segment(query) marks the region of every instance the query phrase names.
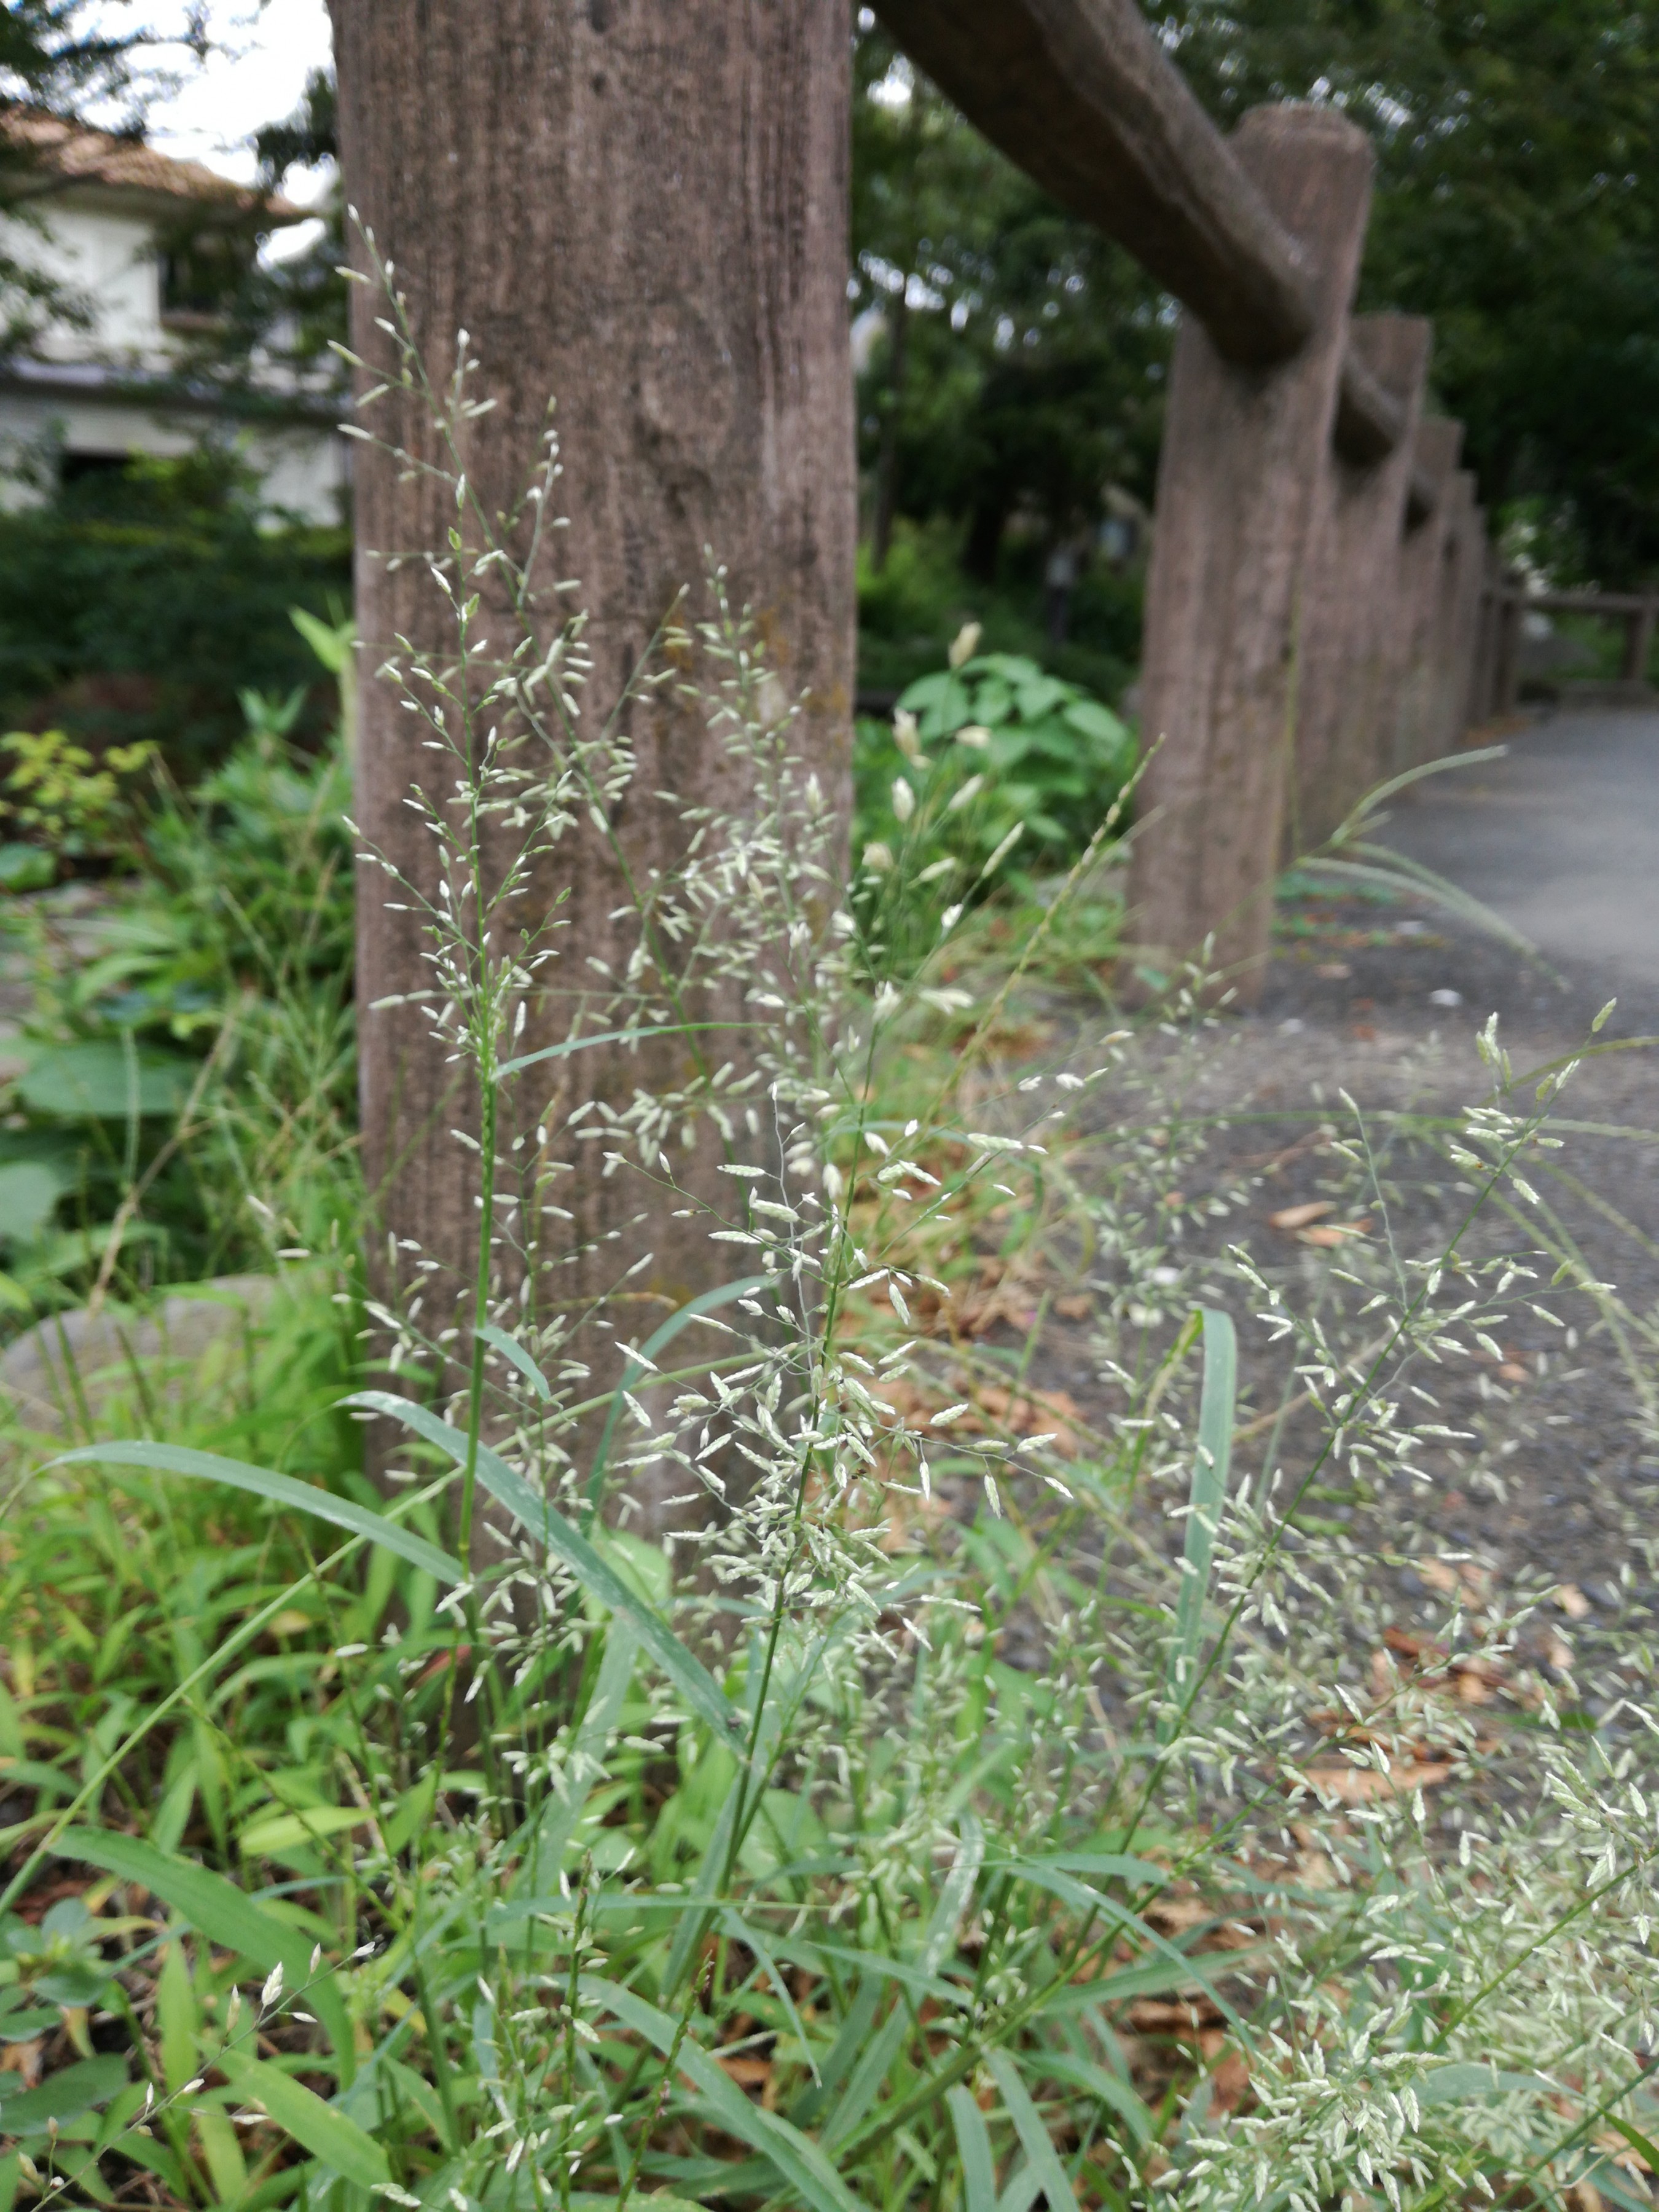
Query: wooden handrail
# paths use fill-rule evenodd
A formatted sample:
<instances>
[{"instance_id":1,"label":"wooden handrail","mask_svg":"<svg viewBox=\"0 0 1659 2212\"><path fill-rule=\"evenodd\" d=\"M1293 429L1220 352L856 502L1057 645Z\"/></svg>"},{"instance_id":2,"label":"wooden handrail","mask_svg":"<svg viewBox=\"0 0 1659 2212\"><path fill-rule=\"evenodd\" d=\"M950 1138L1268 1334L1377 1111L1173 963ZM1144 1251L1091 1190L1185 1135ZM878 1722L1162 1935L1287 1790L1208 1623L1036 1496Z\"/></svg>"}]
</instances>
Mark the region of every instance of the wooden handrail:
<instances>
[{"instance_id":1,"label":"wooden handrail","mask_svg":"<svg viewBox=\"0 0 1659 2212\"><path fill-rule=\"evenodd\" d=\"M1202 321L1223 356L1243 365L1269 366L1297 352L1314 328L1313 288L1301 255L1167 56L1133 0L877 0L877 12L899 44L981 132L1070 210L1110 234Z\"/></svg>"},{"instance_id":2,"label":"wooden handrail","mask_svg":"<svg viewBox=\"0 0 1659 2212\"><path fill-rule=\"evenodd\" d=\"M1243 367L1267 367L1291 357L1305 343L1313 326L1312 283L1296 240L1279 224L1132 0L876 0L877 12L896 40L981 132L1068 209L1113 237L1200 320L1222 356ZM1343 457L1362 466L1382 461L1403 435L1405 412L1351 351L1343 368L1334 441Z\"/></svg>"}]
</instances>

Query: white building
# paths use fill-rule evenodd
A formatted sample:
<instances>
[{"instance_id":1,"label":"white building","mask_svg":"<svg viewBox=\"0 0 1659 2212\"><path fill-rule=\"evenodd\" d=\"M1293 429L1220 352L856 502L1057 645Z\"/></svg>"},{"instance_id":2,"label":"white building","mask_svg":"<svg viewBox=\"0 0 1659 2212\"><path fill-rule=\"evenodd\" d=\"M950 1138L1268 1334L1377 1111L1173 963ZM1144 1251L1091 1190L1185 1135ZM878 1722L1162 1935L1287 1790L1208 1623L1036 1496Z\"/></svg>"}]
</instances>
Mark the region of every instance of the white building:
<instances>
[{"instance_id":1,"label":"white building","mask_svg":"<svg viewBox=\"0 0 1659 2212\"><path fill-rule=\"evenodd\" d=\"M307 389L282 364L255 365L263 405L244 410L188 375L189 354L213 322L196 292L190 243L206 249L257 211L261 229L307 220L307 211L276 196L260 197L195 162L170 158L142 143L16 108L0 118L0 129L29 155L21 185L7 181L17 212L0 215L0 254L52 281L77 312L51 319L0 361L0 507L34 503L59 482L143 454L173 457L193 450L205 436L234 443L259 477L266 505L319 523L340 520L348 455L325 391Z\"/></svg>"}]
</instances>

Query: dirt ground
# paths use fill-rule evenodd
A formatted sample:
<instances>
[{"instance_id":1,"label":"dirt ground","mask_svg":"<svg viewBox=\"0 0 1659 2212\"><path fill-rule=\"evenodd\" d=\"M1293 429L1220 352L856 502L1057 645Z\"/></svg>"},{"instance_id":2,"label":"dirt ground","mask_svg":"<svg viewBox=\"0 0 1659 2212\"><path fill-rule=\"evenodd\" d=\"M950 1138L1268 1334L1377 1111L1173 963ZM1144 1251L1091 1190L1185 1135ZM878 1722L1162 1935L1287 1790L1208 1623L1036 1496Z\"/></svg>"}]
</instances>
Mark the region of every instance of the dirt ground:
<instances>
[{"instance_id":1,"label":"dirt ground","mask_svg":"<svg viewBox=\"0 0 1659 2212\"><path fill-rule=\"evenodd\" d=\"M1386 902L1309 895L1287 900L1261 1006L1220 1018L1183 1093L1182 1112L1194 1126L1217 1116L1202 1152L1182 1161L1174 1255L1218 1255L1239 1243L1304 1311L1319 1304L1324 1275L1352 1251L1323 1241L1334 1223L1364 1222L1368 1255L1424 1259L1443 1250L1468 1212L1468 1185L1419 1120L1449 1132L1466 1108L1494 1097L1474 1035L1494 1012L1517 1078L1573 1053L1610 997L1619 1000L1586 1060L1563 1095L1553 1127L1566 1146L1528 1167L1547 1210L1550 1234L1618 1291L1625 1318L1570 1288L1546 1293L1559 1327L1518 1305L1504 1325L1497 1352L1412 1374L1434 1390L1444 1425L1460 1436L1417 1455L1433 1481L1376 1483L1323 1469L1297 1516L1300 1526L1339 1539L1402 1636L1445 1620L1448 1565L1468 1585L1540 1601L1522 1650L1541 1662L1563 1634L1610 1656L1659 1606L1652 1548L1659 1522L1659 1436L1641 1407L1656 1363L1643 1324L1659 1320L1659 988L1632 987L1595 963L1553 969L1413 896ZM1235 1483L1262 1475L1267 1450L1294 1486L1322 1449L1327 1426L1306 1409L1274 1425L1272 1413L1297 1389L1285 1347L1272 1347L1248 1290L1218 1265L1213 1279L1189 1267L1176 1298L1203 1296L1232 1311L1239 1334L1241 1384ZM1079 1305L1072 1317L1052 1307L1029 1373L1033 1385L1072 1401L1092 1425L1109 1429L1120 1400L1102 1367L1095 1322ZM1471 1258L1537 1249L1520 1206L1482 1213L1462 1242ZM1354 1133L1354 1103L1376 1152L1380 1188L1359 1192L1319 1132ZM1186 1473L1175 1468L1144 1502L1147 1524L1171 1555L1180 1547ZM1140 1104L1105 1094L1096 1109L1103 1122ZM1533 1109L1536 1077L1510 1094L1512 1112ZM1155 1353L1178 1325L1174 1314L1147 1333ZM1297 1211L1324 1206L1327 1215L1297 1226Z\"/></svg>"}]
</instances>

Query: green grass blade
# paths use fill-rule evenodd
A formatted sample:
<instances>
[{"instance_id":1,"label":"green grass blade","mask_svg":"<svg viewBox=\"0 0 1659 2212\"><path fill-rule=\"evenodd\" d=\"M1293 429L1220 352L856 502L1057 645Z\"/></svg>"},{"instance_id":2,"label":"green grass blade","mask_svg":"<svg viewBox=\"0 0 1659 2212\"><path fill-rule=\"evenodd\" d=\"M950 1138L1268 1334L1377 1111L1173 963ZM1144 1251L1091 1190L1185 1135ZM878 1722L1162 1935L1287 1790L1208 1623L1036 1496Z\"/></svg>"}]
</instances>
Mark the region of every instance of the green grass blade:
<instances>
[{"instance_id":1,"label":"green grass blade","mask_svg":"<svg viewBox=\"0 0 1659 2212\"><path fill-rule=\"evenodd\" d=\"M283 1508L305 1512L384 1547L452 1586L466 1579L459 1561L377 1510L317 1487L247 1463L190 1449L147 1442L134 1441L83 1447L58 1456L49 1466L88 1463L174 1474L215 1482L253 1494Z\"/></svg>"},{"instance_id":2,"label":"green grass blade","mask_svg":"<svg viewBox=\"0 0 1659 2212\"><path fill-rule=\"evenodd\" d=\"M302 1934L270 1915L234 1885L192 1861L169 1856L143 1839L110 1832L70 1828L53 1845L54 1856L96 1867L150 1892L182 1916L208 1941L241 1954L264 1974L281 1963L289 1996L304 1989L306 2008L316 2014L335 2046L342 2083L349 2083L355 2070L355 2052L350 2025L340 1990L328 1969L313 1975L310 1964L312 1945Z\"/></svg>"},{"instance_id":3,"label":"green grass blade","mask_svg":"<svg viewBox=\"0 0 1659 2212\"><path fill-rule=\"evenodd\" d=\"M392 2177L386 2151L349 2118L276 2066L246 2056L234 2045L219 2054L217 2063L242 2099L259 2103L272 2119L307 2151L341 2177L372 2190L389 2184Z\"/></svg>"},{"instance_id":4,"label":"green grass blade","mask_svg":"<svg viewBox=\"0 0 1659 2212\"><path fill-rule=\"evenodd\" d=\"M552 1403L554 1393L544 1375L521 1345L506 1332L493 1325L486 1324L478 1329L477 1334L509 1361L530 1383L543 1403Z\"/></svg>"},{"instance_id":5,"label":"green grass blade","mask_svg":"<svg viewBox=\"0 0 1659 2212\"><path fill-rule=\"evenodd\" d=\"M581 1816L617 1723L638 1655L641 1642L630 1621L612 1617L598 1678L564 1771L571 1784L568 1796L552 1796L540 1814L534 1835L524 1839L520 1873L512 1887L527 1895L536 1895L543 1881L557 1878L571 1837Z\"/></svg>"},{"instance_id":6,"label":"green grass blade","mask_svg":"<svg viewBox=\"0 0 1659 2212\"><path fill-rule=\"evenodd\" d=\"M1044 2075L1079 2089L1110 2108L1124 2121L1138 2145L1143 2146L1152 2140L1156 2129L1152 2114L1128 2082L1091 2062L1071 2055L1048 2052L1042 2057Z\"/></svg>"},{"instance_id":7,"label":"green grass blade","mask_svg":"<svg viewBox=\"0 0 1659 2212\"><path fill-rule=\"evenodd\" d=\"M676 1022L652 1027L641 1027L598 1033L572 1039L501 1063L495 1073L498 1083L535 1065L567 1057L608 1043L629 1043L673 1037L691 1032L748 1029L756 1025L746 1022L713 1021L688 1023Z\"/></svg>"},{"instance_id":8,"label":"green grass blade","mask_svg":"<svg viewBox=\"0 0 1659 2212\"><path fill-rule=\"evenodd\" d=\"M988 2053L987 2063L1001 2091L1003 2101L1048 2203L1049 2212L1079 2212L1075 2193L1046 2127L1021 2078L1012 2055L1004 2050Z\"/></svg>"},{"instance_id":9,"label":"green grass blade","mask_svg":"<svg viewBox=\"0 0 1659 2212\"><path fill-rule=\"evenodd\" d=\"M954 1942L957 1929L974 1889L985 1854L985 1840L982 1828L975 1815L964 1813L959 1821L960 1843L928 1929L920 1960L923 1973L935 1975Z\"/></svg>"},{"instance_id":10,"label":"green grass blade","mask_svg":"<svg viewBox=\"0 0 1659 2212\"><path fill-rule=\"evenodd\" d=\"M963 2177L963 2212L996 2212L997 2197L995 2172L988 2131L983 2115L969 2091L960 2084L948 2091L946 2100L953 2123Z\"/></svg>"},{"instance_id":11,"label":"green grass blade","mask_svg":"<svg viewBox=\"0 0 1659 2212\"><path fill-rule=\"evenodd\" d=\"M562 1561L601 1606L631 1623L642 1645L721 1741L736 1748L742 1748L739 1718L714 1680L652 1606L626 1585L584 1535L497 1454L481 1443L477 1446L477 1478L520 1525ZM343 1400L345 1406L380 1413L402 1423L447 1454L459 1465L465 1465L471 1448L466 1436L423 1407L393 1394L368 1390Z\"/></svg>"},{"instance_id":12,"label":"green grass blade","mask_svg":"<svg viewBox=\"0 0 1659 2212\"><path fill-rule=\"evenodd\" d=\"M864 2212L864 2208L814 2142L782 2118L753 2104L708 2054L688 2037L682 2042L676 2063L714 2112L717 2125L767 2158L788 2191L800 2198L811 2212ZM617 2019L666 2057L674 2042L678 2025L672 2018L615 1983L596 1977L582 1976L580 1985L584 1994L599 1998Z\"/></svg>"},{"instance_id":13,"label":"green grass blade","mask_svg":"<svg viewBox=\"0 0 1659 2212\"><path fill-rule=\"evenodd\" d=\"M1223 1312L1205 1308L1202 1314L1204 1352L1198 1441L1192 1478L1175 1634L1165 1683L1166 1700L1179 1710L1191 1698L1202 1636L1204 1607L1209 1588L1220 1513L1227 1494L1237 1383L1237 1340L1231 1318ZM1159 1743L1169 1743L1176 1730L1176 1716L1167 1713L1158 1729Z\"/></svg>"}]
</instances>

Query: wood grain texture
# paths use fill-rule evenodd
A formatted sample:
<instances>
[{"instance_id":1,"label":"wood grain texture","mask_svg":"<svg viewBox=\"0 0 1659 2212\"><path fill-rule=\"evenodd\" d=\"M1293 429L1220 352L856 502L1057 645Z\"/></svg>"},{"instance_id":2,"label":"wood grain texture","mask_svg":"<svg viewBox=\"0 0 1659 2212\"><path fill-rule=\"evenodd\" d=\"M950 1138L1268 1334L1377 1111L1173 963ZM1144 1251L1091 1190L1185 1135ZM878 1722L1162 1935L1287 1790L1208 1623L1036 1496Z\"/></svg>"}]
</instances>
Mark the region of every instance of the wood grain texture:
<instances>
[{"instance_id":1,"label":"wood grain texture","mask_svg":"<svg viewBox=\"0 0 1659 2212\"><path fill-rule=\"evenodd\" d=\"M1359 361L1397 418L1401 434L1391 448L1360 465L1344 458L1340 444L1324 482L1307 569L1297 695L1295 763L1286 819L1286 857L1312 852L1326 842L1367 789L1391 772L1399 697L1410 642L1402 605L1402 555L1414 438L1430 349L1431 325L1422 319L1381 315L1355 319L1349 331L1349 359Z\"/></svg>"},{"instance_id":2,"label":"wood grain texture","mask_svg":"<svg viewBox=\"0 0 1659 2212\"><path fill-rule=\"evenodd\" d=\"M1206 325L1220 355L1234 362L1265 365L1293 355L1314 330L1316 283L1296 242L1165 54L1133 0L878 0L877 13L896 40L981 132L1066 208L1115 239Z\"/></svg>"},{"instance_id":3,"label":"wood grain texture","mask_svg":"<svg viewBox=\"0 0 1659 2212\"><path fill-rule=\"evenodd\" d=\"M1395 774L1429 758L1434 717L1432 704L1434 632L1445 575L1448 497L1462 447L1462 425L1443 416L1420 416L1413 439L1414 477L1421 478L1431 495L1420 521L1407 529L1402 545L1400 588L1405 666L1396 714L1393 766Z\"/></svg>"},{"instance_id":4,"label":"wood grain texture","mask_svg":"<svg viewBox=\"0 0 1659 2212\"><path fill-rule=\"evenodd\" d=\"M1210 960L1246 999L1259 990L1267 949L1293 710L1296 640L1310 532L1325 478L1348 319L1369 205L1372 160L1365 134L1332 109L1290 105L1250 111L1233 137L1237 156L1316 273L1317 320L1309 343L1289 362L1268 370L1244 369L1224 358L1199 322L1184 321L1176 349L1160 468L1144 647L1142 731L1154 752L1140 789L1131 878L1131 931L1161 965L1194 955L1211 939Z\"/></svg>"},{"instance_id":5,"label":"wood grain texture","mask_svg":"<svg viewBox=\"0 0 1659 2212\"><path fill-rule=\"evenodd\" d=\"M509 501L535 464L550 395L556 395L569 527L554 544L547 580L578 578L596 669L586 712L604 717L683 586L693 615L708 611L707 562L726 563L733 601L749 606L787 692L810 694L804 729L830 807L848 809L854 645L854 460L847 298L850 51L843 0L698 0L676 9L634 0L333 0L345 192L395 266L423 345L441 371L465 326L496 410L475 428L468 471L492 508ZM447 1130L476 1109L413 1009L373 1012L374 1002L422 981L416 919L385 910L374 877L363 883L358 962L365 1169L384 1228L465 1273L476 1182ZM430 769L412 720L371 673L394 633L440 647L447 637L437 595L413 564L392 574L382 555L440 544L453 511L444 495L360 447L356 480L357 616L364 643L358 804L362 830L422 881L431 866L403 797ZM605 1291L648 1248L652 1264L629 1285L647 1323L732 1270L701 1228L655 1220L647 1241L637 1184L601 1178L592 1154L567 1196L575 1223L548 1237L594 1248L558 1279L572 1304ZM636 872L673 867L684 832L656 793L740 810L747 796L700 715L665 692L627 711L641 771L623 811L623 844ZM595 836L565 843L538 887L539 915L562 917L561 958L519 1048L526 1052L568 1035L583 962L615 955L624 935L609 918L627 896L616 866ZM599 1052L559 1062L558 1108L674 1078L677 1046L660 1062ZM372 294L356 289L353 339L367 361L386 358ZM524 1079L515 1110L532 1129L556 1085ZM682 1164L693 1186L713 1174L705 1145ZM416 451L430 434L415 410L398 423ZM484 632L505 638L507 618L486 603Z\"/></svg>"}]
</instances>

